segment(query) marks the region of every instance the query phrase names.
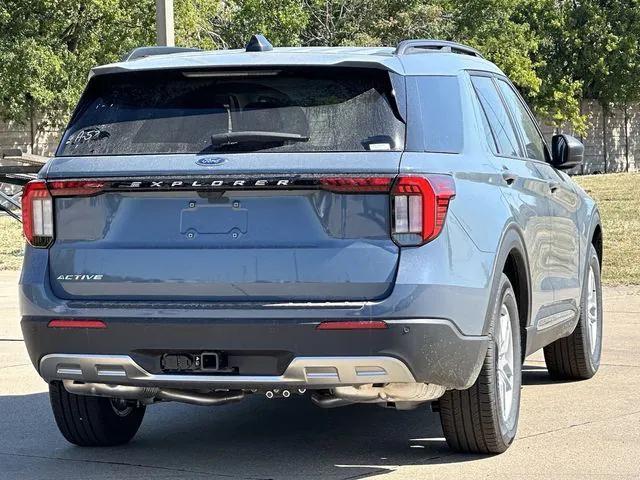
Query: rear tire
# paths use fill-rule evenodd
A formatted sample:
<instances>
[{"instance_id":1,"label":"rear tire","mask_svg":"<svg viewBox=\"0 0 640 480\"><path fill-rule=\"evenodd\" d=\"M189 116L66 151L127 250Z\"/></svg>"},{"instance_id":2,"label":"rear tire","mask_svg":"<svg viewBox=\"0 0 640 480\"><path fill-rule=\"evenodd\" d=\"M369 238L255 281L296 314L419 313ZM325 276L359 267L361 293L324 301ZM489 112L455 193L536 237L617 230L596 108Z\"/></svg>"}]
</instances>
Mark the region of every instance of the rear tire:
<instances>
[{"instance_id":1,"label":"rear tire","mask_svg":"<svg viewBox=\"0 0 640 480\"><path fill-rule=\"evenodd\" d=\"M599 259L594 246L590 245L589 253L583 286L580 309L580 318L574 331L571 335L557 340L544 348L544 355L548 371L551 377L558 380L579 380L588 379L594 376L598 369L600 364L602 344L602 294Z\"/></svg>"},{"instance_id":2,"label":"rear tire","mask_svg":"<svg viewBox=\"0 0 640 480\"><path fill-rule=\"evenodd\" d=\"M67 392L61 382L53 382L49 385L50 399L56 423L61 433L69 442L79 446L110 446L119 445L129 442L137 432L142 421L145 411L145 407L134 404L117 401L104 397L78 395Z\"/></svg>"},{"instance_id":3,"label":"rear tire","mask_svg":"<svg viewBox=\"0 0 640 480\"><path fill-rule=\"evenodd\" d=\"M449 446L456 452L494 454L504 452L514 440L518 424L520 401L521 375L521 352L519 319L515 293L508 278L503 273L494 299L490 333L490 342L482 369L475 383L469 389L447 391L439 402L441 422L445 438Z\"/></svg>"}]
</instances>

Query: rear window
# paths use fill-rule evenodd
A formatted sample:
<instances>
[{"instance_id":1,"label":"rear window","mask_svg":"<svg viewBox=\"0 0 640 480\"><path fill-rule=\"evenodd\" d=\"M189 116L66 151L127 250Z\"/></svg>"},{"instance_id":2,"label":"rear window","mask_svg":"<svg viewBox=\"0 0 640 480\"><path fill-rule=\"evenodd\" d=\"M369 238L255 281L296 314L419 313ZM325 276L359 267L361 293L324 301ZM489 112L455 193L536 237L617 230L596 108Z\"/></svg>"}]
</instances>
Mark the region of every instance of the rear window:
<instances>
[{"instance_id":1,"label":"rear window","mask_svg":"<svg viewBox=\"0 0 640 480\"><path fill-rule=\"evenodd\" d=\"M64 136L58 151L59 156L265 151L285 152L400 150L404 148L404 124L397 110L388 73L372 69L317 68L313 69L254 70L246 71L176 71L119 73L99 76L92 79Z\"/></svg>"}]
</instances>

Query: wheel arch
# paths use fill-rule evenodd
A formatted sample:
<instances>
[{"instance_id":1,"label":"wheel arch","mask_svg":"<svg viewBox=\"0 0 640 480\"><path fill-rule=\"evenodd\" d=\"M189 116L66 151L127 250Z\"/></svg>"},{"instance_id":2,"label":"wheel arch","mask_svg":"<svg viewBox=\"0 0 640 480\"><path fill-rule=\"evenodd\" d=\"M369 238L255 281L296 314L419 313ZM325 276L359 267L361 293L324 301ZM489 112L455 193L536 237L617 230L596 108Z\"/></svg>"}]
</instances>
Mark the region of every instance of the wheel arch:
<instances>
[{"instance_id":1,"label":"wheel arch","mask_svg":"<svg viewBox=\"0 0 640 480\"><path fill-rule=\"evenodd\" d=\"M581 240L581 245L585 245L581 250L580 261L580 270L581 292L582 290L582 283L586 275L588 264L586 260L588 257L589 248L593 245L596 251L601 270L602 271L604 250L603 243L603 230L600 215L598 209L594 206L590 216L584 227L585 235Z\"/></svg>"},{"instance_id":2,"label":"wheel arch","mask_svg":"<svg viewBox=\"0 0 640 480\"><path fill-rule=\"evenodd\" d=\"M494 263L491 290L491 299L495 294L500 282L500 278L503 273L509 278L515 293L518 306L522 353L524 359L527 343L527 328L531 322L531 278L527 252L521 231L515 224L510 224L505 230L501 238ZM491 310L493 303L489 302L485 318L484 333L488 334L492 314Z\"/></svg>"},{"instance_id":3,"label":"wheel arch","mask_svg":"<svg viewBox=\"0 0 640 480\"><path fill-rule=\"evenodd\" d=\"M599 213L596 211L592 220L591 232L589 240L594 247L598 256L599 263L602 269L603 257L603 238L602 227Z\"/></svg>"}]
</instances>

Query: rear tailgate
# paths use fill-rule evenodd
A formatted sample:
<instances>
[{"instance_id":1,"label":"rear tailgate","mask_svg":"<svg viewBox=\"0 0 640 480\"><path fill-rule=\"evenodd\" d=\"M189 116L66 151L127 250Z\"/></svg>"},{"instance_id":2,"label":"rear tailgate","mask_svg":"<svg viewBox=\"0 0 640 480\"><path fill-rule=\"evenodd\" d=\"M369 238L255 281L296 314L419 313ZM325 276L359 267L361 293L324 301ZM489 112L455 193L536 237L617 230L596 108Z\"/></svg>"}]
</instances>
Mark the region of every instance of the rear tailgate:
<instances>
[{"instance_id":1,"label":"rear tailgate","mask_svg":"<svg viewBox=\"0 0 640 480\"><path fill-rule=\"evenodd\" d=\"M298 173L246 173L251 162L245 155L233 156L226 166L219 167L213 175L210 169L193 170L197 156L128 157L126 163L105 157L92 158L91 162L100 173L90 184L95 190L80 191L68 189L77 185L62 181L76 175L74 165L87 165L80 159L54 159L47 176L54 198L55 240L50 249L50 280L54 293L61 298L91 300L262 301L357 301L383 298L393 286L400 251L390 238L389 184L397 171L400 155L394 152L364 154L323 155L325 173L310 174L312 165L318 165L319 155L279 155L280 159L270 158L268 170L288 171L285 165L296 164ZM108 166L124 165L145 174L133 177L125 171L111 171L119 177L104 176ZM330 173L333 164L359 165L354 174ZM245 166L243 174L230 173L236 160ZM377 160L376 175L358 173L358 169L366 170ZM183 172L169 176L163 173L170 162L172 172Z\"/></svg>"}]
</instances>

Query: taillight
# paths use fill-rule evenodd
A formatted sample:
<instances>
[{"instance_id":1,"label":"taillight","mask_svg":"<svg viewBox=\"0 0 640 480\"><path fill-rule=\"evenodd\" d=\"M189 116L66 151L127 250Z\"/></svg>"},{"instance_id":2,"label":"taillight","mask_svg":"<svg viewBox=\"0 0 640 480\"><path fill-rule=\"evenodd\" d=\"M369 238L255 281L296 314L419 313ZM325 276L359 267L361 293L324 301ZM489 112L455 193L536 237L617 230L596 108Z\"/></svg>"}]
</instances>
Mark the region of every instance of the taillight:
<instances>
[{"instance_id":1,"label":"taillight","mask_svg":"<svg viewBox=\"0 0 640 480\"><path fill-rule=\"evenodd\" d=\"M320 179L320 184L322 189L338 193L384 193L388 192L392 182L392 177L329 177Z\"/></svg>"},{"instance_id":2,"label":"taillight","mask_svg":"<svg viewBox=\"0 0 640 480\"><path fill-rule=\"evenodd\" d=\"M23 190L22 201L22 209L23 231L28 243L35 247L44 248L50 246L54 239L53 214L53 202L52 197L89 196L101 193L104 188L104 182L87 180L70 180L54 181L47 183L43 180L35 180L26 184Z\"/></svg>"},{"instance_id":3,"label":"taillight","mask_svg":"<svg viewBox=\"0 0 640 480\"><path fill-rule=\"evenodd\" d=\"M395 242L404 246L415 246L424 244L436 238L442 230L450 201L455 195L455 186L453 178L447 175L428 175L424 176L400 176L394 184L391 192L393 221L392 222L392 236Z\"/></svg>"},{"instance_id":4,"label":"taillight","mask_svg":"<svg viewBox=\"0 0 640 480\"><path fill-rule=\"evenodd\" d=\"M23 190L22 201L22 217L24 234L28 243L35 247L44 248L48 247L53 240L53 205L52 198L47 188L45 181L41 180L35 180L26 184Z\"/></svg>"},{"instance_id":5,"label":"taillight","mask_svg":"<svg viewBox=\"0 0 640 480\"><path fill-rule=\"evenodd\" d=\"M52 181L47 184L52 196L57 197L82 196L89 196L96 195L103 192L104 186L104 182L100 181L84 180L62 180L60 181Z\"/></svg>"}]
</instances>

